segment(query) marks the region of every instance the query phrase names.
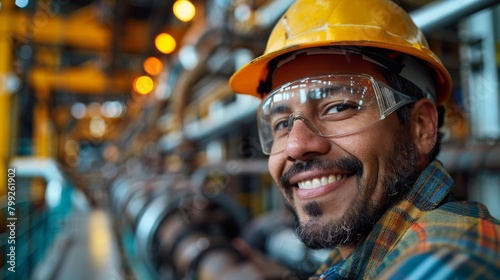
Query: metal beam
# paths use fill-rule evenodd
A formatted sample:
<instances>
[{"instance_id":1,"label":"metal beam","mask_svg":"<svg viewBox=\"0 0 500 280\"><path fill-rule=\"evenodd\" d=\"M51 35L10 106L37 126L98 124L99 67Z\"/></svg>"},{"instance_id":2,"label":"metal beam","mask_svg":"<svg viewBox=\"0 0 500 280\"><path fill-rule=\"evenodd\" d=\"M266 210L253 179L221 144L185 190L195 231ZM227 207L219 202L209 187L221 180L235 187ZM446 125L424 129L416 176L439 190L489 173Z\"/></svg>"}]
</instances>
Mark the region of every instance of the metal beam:
<instances>
[{"instance_id":1,"label":"metal beam","mask_svg":"<svg viewBox=\"0 0 500 280\"><path fill-rule=\"evenodd\" d=\"M38 157L42 157L48 158L54 156L54 145L55 140L53 128L51 124L48 105L44 102L40 102L35 105L34 112L33 121L34 125L33 138L33 147L34 151L33 154Z\"/></svg>"},{"instance_id":2,"label":"metal beam","mask_svg":"<svg viewBox=\"0 0 500 280\"><path fill-rule=\"evenodd\" d=\"M96 66L90 64L77 67L67 67L59 70L49 69L42 67L34 67L30 72L30 82L37 91L65 90L74 93L118 94L130 91L132 84L134 73L129 72L119 73L110 77L101 69Z\"/></svg>"},{"instance_id":3,"label":"metal beam","mask_svg":"<svg viewBox=\"0 0 500 280\"><path fill-rule=\"evenodd\" d=\"M126 24L121 27L125 36L121 38L122 41L113 43L113 35L111 29L99 20L98 9L95 5L88 5L67 16L40 12L42 15L34 16L26 13L20 12L9 14L8 17L12 24L7 26L0 26L0 29L8 30L17 41L23 43L29 43L53 45L68 45L83 50L90 50L102 52L106 52L111 50L112 44L121 44L120 48L125 51L140 53L146 49L147 37L145 30L147 23L139 20L131 20Z\"/></svg>"}]
</instances>

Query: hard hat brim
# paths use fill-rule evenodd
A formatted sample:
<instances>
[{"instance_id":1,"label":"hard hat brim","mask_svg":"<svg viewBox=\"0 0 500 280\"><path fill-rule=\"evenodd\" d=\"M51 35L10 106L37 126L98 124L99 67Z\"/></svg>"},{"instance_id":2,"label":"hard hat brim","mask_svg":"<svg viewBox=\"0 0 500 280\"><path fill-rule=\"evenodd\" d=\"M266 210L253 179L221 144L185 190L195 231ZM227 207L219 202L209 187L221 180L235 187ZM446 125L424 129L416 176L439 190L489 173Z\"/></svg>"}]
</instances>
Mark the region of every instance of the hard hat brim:
<instances>
[{"instance_id":1,"label":"hard hat brim","mask_svg":"<svg viewBox=\"0 0 500 280\"><path fill-rule=\"evenodd\" d=\"M320 42L310 42L293 45L287 47L276 51L265 54L256 58L242 67L230 77L229 83L233 90L238 93L251 95L262 99L264 96L257 90L261 81L266 80L269 73L268 65L270 61L284 54L290 53L295 51L309 48L330 46L335 47L349 46L362 47L372 47L400 52L411 55L425 62L430 70L434 71L436 81L436 103L441 104L447 99L451 92L452 87L450 74L442 64L437 56L431 51L423 46L416 50L414 46L410 46L398 44L368 41L344 41L340 40L335 42L330 42L327 46L324 41Z\"/></svg>"}]
</instances>

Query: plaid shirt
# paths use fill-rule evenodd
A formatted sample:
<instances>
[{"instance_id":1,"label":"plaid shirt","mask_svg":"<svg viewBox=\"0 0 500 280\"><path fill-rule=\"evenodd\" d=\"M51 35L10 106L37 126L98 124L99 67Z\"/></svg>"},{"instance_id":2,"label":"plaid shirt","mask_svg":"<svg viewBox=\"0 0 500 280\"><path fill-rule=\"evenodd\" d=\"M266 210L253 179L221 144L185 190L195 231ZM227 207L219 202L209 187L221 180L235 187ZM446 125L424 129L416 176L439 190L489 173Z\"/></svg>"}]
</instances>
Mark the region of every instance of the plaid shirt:
<instances>
[{"instance_id":1,"label":"plaid shirt","mask_svg":"<svg viewBox=\"0 0 500 280\"><path fill-rule=\"evenodd\" d=\"M500 222L492 217L482 204L473 202L452 202L448 200L448 195L453 184L453 180L438 161L431 164L422 172L410 193L386 212L363 242L343 261L337 248L333 250L328 260L320 268L316 276L309 278L322 280L341 279L473 279L500 279Z\"/></svg>"}]
</instances>

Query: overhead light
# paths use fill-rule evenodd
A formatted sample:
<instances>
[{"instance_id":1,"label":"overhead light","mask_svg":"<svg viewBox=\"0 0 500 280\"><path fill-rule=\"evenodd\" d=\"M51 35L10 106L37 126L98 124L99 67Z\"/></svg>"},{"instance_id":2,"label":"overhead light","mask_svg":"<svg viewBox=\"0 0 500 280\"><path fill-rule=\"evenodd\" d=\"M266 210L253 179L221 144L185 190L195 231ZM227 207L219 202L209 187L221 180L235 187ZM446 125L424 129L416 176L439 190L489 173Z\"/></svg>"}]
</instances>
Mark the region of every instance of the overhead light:
<instances>
[{"instance_id":1,"label":"overhead light","mask_svg":"<svg viewBox=\"0 0 500 280\"><path fill-rule=\"evenodd\" d=\"M71 107L71 113L73 117L77 119L81 119L85 117L86 113L86 107L83 103L79 102L75 102Z\"/></svg>"},{"instance_id":2,"label":"overhead light","mask_svg":"<svg viewBox=\"0 0 500 280\"><path fill-rule=\"evenodd\" d=\"M152 56L153 57L149 57L144 61L143 66L145 72L152 76L156 76L156 75L160 74L163 69L163 64L161 60L157 58Z\"/></svg>"},{"instance_id":3,"label":"overhead light","mask_svg":"<svg viewBox=\"0 0 500 280\"><path fill-rule=\"evenodd\" d=\"M15 3L15 5L19 7L19 8L23 8L27 7L27 6L29 2L28 0L16 0Z\"/></svg>"},{"instance_id":4,"label":"overhead light","mask_svg":"<svg viewBox=\"0 0 500 280\"><path fill-rule=\"evenodd\" d=\"M79 153L79 144L75 140L69 139L71 140L66 141L64 145L64 150L66 154L66 155L73 156L77 156Z\"/></svg>"},{"instance_id":5,"label":"overhead light","mask_svg":"<svg viewBox=\"0 0 500 280\"><path fill-rule=\"evenodd\" d=\"M194 17L196 13L196 9L195 7L190 1L186 0L177 0L173 5L173 12L176 17L180 20L184 22L188 22L192 20Z\"/></svg>"},{"instance_id":6,"label":"overhead light","mask_svg":"<svg viewBox=\"0 0 500 280\"><path fill-rule=\"evenodd\" d=\"M93 136L97 138L102 138L106 132L107 130L107 126L105 120L100 117L93 117L90 121L89 127L90 133Z\"/></svg>"},{"instance_id":7,"label":"overhead light","mask_svg":"<svg viewBox=\"0 0 500 280\"><path fill-rule=\"evenodd\" d=\"M173 52L175 50L176 46L176 40L170 34L166 33L160 33L155 39L155 45L157 49L161 52L165 54L169 54Z\"/></svg>"},{"instance_id":8,"label":"overhead light","mask_svg":"<svg viewBox=\"0 0 500 280\"><path fill-rule=\"evenodd\" d=\"M179 53L178 58L181 64L185 69L190 70L194 69L198 64L199 63L198 58L198 54L194 46L192 45L184 45L179 51Z\"/></svg>"},{"instance_id":9,"label":"overhead light","mask_svg":"<svg viewBox=\"0 0 500 280\"><path fill-rule=\"evenodd\" d=\"M136 78L133 83L133 90L139 94L144 95L148 94L153 90L154 86L154 82L150 77L146 76L141 76L137 78Z\"/></svg>"},{"instance_id":10,"label":"overhead light","mask_svg":"<svg viewBox=\"0 0 500 280\"><path fill-rule=\"evenodd\" d=\"M87 105L87 115L89 115L91 117L96 117L101 116L101 104L97 102L92 102Z\"/></svg>"},{"instance_id":11,"label":"overhead light","mask_svg":"<svg viewBox=\"0 0 500 280\"><path fill-rule=\"evenodd\" d=\"M101 109L101 114L106 117L109 118L117 118L122 116L123 115L124 107L122 103L118 101L107 101L102 104Z\"/></svg>"},{"instance_id":12,"label":"overhead light","mask_svg":"<svg viewBox=\"0 0 500 280\"><path fill-rule=\"evenodd\" d=\"M5 87L9 93L14 93L18 91L21 87L22 84L20 79L16 74L12 73L9 73L5 75L3 79L4 80L3 82L5 85Z\"/></svg>"},{"instance_id":13,"label":"overhead light","mask_svg":"<svg viewBox=\"0 0 500 280\"><path fill-rule=\"evenodd\" d=\"M247 21L250 19L252 12L252 11L249 5L245 4L241 4L236 7L234 11L234 15L237 20L242 22Z\"/></svg>"}]
</instances>

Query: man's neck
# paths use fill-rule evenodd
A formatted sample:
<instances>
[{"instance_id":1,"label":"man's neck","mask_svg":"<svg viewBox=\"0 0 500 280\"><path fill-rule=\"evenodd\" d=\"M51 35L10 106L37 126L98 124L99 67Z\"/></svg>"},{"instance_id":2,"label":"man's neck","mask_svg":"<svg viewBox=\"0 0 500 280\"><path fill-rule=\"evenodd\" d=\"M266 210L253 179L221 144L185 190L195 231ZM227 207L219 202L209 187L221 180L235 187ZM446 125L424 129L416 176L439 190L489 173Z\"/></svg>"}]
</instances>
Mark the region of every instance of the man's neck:
<instances>
[{"instance_id":1,"label":"man's neck","mask_svg":"<svg viewBox=\"0 0 500 280\"><path fill-rule=\"evenodd\" d=\"M362 241L356 241L358 242L354 242L347 244L345 244L338 246L339 251L342 258L343 259L345 260L356 248L361 242Z\"/></svg>"}]
</instances>

